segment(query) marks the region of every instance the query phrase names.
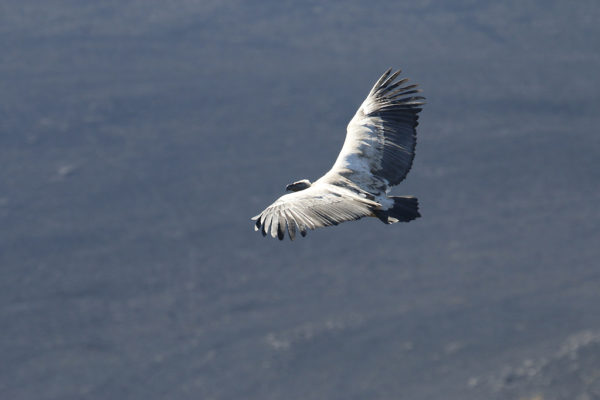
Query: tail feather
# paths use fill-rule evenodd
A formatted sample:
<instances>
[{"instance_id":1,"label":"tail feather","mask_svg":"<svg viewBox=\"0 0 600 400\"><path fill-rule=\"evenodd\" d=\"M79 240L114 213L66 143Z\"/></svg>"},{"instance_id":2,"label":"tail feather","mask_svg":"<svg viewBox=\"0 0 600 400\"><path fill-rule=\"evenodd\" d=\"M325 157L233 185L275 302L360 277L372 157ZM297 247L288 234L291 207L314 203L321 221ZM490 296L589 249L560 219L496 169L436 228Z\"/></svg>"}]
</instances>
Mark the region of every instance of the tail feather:
<instances>
[{"instance_id":1,"label":"tail feather","mask_svg":"<svg viewBox=\"0 0 600 400\"><path fill-rule=\"evenodd\" d=\"M387 224L398 222L408 222L420 217L421 216L418 210L418 200L416 197L408 196L390 196L389 198L394 200L394 206L386 210L378 210L374 213L381 221Z\"/></svg>"}]
</instances>

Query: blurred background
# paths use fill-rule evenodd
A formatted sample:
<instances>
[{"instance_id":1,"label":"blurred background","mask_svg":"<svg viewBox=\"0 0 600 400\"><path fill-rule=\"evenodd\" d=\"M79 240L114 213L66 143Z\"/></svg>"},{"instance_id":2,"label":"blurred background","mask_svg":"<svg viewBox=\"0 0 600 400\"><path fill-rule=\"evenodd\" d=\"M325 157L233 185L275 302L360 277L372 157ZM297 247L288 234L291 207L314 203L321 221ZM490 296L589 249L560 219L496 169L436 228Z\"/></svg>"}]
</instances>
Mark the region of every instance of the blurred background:
<instances>
[{"instance_id":1,"label":"blurred background","mask_svg":"<svg viewBox=\"0 0 600 400\"><path fill-rule=\"evenodd\" d=\"M38 1L4 0L0 6L0 393L3 399L509 399L600 400L600 131L600 4L595 0L567 1L301 1ZM287 183L303 178L316 179L331 167L343 143L346 125L378 77L391 66L422 87L428 103L421 114L416 159L410 175L393 193L419 197L423 218L389 227L372 218L312 232L294 242L266 239L254 232L250 219L282 194Z\"/></svg>"}]
</instances>

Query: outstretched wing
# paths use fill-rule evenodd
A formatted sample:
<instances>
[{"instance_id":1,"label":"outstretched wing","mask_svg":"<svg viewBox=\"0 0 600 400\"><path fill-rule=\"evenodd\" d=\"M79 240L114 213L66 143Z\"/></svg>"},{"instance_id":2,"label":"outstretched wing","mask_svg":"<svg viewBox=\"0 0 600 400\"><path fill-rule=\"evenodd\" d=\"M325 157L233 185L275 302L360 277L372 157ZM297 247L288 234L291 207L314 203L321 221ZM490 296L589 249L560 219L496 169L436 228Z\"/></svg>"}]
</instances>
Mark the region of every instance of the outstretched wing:
<instances>
[{"instance_id":1,"label":"outstretched wing","mask_svg":"<svg viewBox=\"0 0 600 400\"><path fill-rule=\"evenodd\" d=\"M251 219L256 221L255 230L261 230L263 237L270 233L273 238L278 237L281 241L285 236L286 227L291 240L295 238L296 232L300 232L302 236L306 235L308 229L312 229L334 225L347 221L356 220L372 214L371 208L379 205L379 204L352 194L345 194L338 188L329 189L327 185L314 185L307 189L284 195L263 211Z\"/></svg>"},{"instance_id":2,"label":"outstretched wing","mask_svg":"<svg viewBox=\"0 0 600 400\"><path fill-rule=\"evenodd\" d=\"M344 176L366 189L384 190L399 183L404 179L411 168L415 153L416 137L416 128L418 124L418 114L422 108L424 97L411 95L421 92L416 85L406 85L408 79L396 80L401 71L391 74L391 68L378 80L348 125L346 138L342 149L330 173Z\"/></svg>"}]
</instances>

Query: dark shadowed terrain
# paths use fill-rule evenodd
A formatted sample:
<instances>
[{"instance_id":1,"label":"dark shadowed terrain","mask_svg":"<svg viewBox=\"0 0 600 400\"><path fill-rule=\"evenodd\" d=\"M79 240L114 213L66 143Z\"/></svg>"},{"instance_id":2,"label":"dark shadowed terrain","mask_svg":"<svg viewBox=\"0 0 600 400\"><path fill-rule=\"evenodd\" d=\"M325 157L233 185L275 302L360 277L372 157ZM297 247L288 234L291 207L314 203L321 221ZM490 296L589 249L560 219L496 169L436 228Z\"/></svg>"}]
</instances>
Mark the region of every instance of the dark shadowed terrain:
<instances>
[{"instance_id":1,"label":"dark shadowed terrain","mask_svg":"<svg viewBox=\"0 0 600 400\"><path fill-rule=\"evenodd\" d=\"M3 0L0 11L0 399L203 399L310 400L409 399L478 400L483 399L600 400L600 3L590 0L366 2L218 1L39 1ZM314 180L331 167L344 139L346 125L378 76L389 67L402 68L405 76L421 85L428 102L421 115L416 160L409 177L394 193L418 195L423 219L386 227L372 218L316 231L294 242L265 239L253 231L250 219L283 193L286 183L303 178Z\"/></svg>"}]
</instances>

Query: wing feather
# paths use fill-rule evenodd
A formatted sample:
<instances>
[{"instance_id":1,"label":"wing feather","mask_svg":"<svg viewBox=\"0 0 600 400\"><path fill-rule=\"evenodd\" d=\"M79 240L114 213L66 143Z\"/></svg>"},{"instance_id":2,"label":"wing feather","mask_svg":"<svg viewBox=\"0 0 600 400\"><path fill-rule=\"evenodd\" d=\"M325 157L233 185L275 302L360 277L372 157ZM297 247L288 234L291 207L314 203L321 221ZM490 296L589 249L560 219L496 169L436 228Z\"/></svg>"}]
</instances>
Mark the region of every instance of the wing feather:
<instances>
[{"instance_id":1,"label":"wing feather","mask_svg":"<svg viewBox=\"0 0 600 400\"><path fill-rule=\"evenodd\" d=\"M291 210L287 209L283 209L283 213L287 221L288 234L289 234L291 240L294 240L296 235L296 222L293 217Z\"/></svg>"},{"instance_id":2,"label":"wing feather","mask_svg":"<svg viewBox=\"0 0 600 400\"><path fill-rule=\"evenodd\" d=\"M397 81L393 84L382 90L381 93L384 94L389 97L393 96L395 94L418 87L418 85L414 84L402 87L401 86L409 81L409 79L408 78L404 78L398 81Z\"/></svg>"},{"instance_id":3,"label":"wing feather","mask_svg":"<svg viewBox=\"0 0 600 400\"><path fill-rule=\"evenodd\" d=\"M274 214L267 214L263 217L264 219L264 224L262 230L263 236L265 236L270 233L270 228L273 215Z\"/></svg>"},{"instance_id":4,"label":"wing feather","mask_svg":"<svg viewBox=\"0 0 600 400\"><path fill-rule=\"evenodd\" d=\"M272 237L274 238L278 235L279 221L279 215L278 213L275 213L271 214L271 228L270 232Z\"/></svg>"},{"instance_id":5,"label":"wing feather","mask_svg":"<svg viewBox=\"0 0 600 400\"><path fill-rule=\"evenodd\" d=\"M385 88L389 87L392 82L399 76L402 71L400 70L398 70L386 79L385 80L380 86ZM391 73L391 68L386 71L386 75L389 75L390 71Z\"/></svg>"},{"instance_id":6,"label":"wing feather","mask_svg":"<svg viewBox=\"0 0 600 400\"><path fill-rule=\"evenodd\" d=\"M285 234L286 224L285 217L279 219L279 223L277 227L277 236L279 240L283 240L284 236L285 238Z\"/></svg>"},{"instance_id":7,"label":"wing feather","mask_svg":"<svg viewBox=\"0 0 600 400\"><path fill-rule=\"evenodd\" d=\"M304 230L305 232L307 228L310 229L315 229L315 225L311 222L309 217L307 216L300 210L295 207L292 207L291 210L293 213L294 218L296 222L298 222L301 231Z\"/></svg>"}]
</instances>

